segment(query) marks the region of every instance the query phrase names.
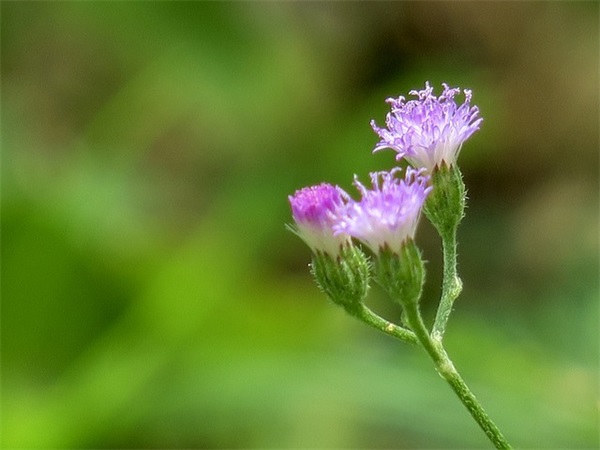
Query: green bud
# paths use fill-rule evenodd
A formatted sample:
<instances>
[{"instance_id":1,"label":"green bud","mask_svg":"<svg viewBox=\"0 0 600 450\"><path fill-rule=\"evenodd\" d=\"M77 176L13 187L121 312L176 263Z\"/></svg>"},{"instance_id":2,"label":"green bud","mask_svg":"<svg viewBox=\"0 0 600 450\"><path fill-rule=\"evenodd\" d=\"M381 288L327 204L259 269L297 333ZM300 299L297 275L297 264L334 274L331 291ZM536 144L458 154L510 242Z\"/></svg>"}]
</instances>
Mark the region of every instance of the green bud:
<instances>
[{"instance_id":1,"label":"green bud","mask_svg":"<svg viewBox=\"0 0 600 450\"><path fill-rule=\"evenodd\" d=\"M399 253L395 253L388 249L381 249L375 262L375 269L376 277L378 282L390 296L394 300L404 306L409 304L418 302L421 294L425 276L424 266L420 252L416 245L412 239L408 239L403 245Z\"/></svg>"},{"instance_id":2,"label":"green bud","mask_svg":"<svg viewBox=\"0 0 600 450\"><path fill-rule=\"evenodd\" d=\"M336 304L343 307L352 315L358 315L362 309L362 305L366 297L369 288L370 266L368 259L361 249L353 245L346 245L341 250L339 255L335 258L326 253L319 252L314 254L311 266L311 271L320 289Z\"/></svg>"},{"instance_id":3,"label":"green bud","mask_svg":"<svg viewBox=\"0 0 600 450\"><path fill-rule=\"evenodd\" d=\"M426 201L424 207L424 213L437 230L441 237L445 237L454 234L458 225L464 216L464 212L466 204L466 194L465 187L460 170L456 165L449 167L444 163L439 167L435 168L431 177L433 188Z\"/></svg>"}]
</instances>

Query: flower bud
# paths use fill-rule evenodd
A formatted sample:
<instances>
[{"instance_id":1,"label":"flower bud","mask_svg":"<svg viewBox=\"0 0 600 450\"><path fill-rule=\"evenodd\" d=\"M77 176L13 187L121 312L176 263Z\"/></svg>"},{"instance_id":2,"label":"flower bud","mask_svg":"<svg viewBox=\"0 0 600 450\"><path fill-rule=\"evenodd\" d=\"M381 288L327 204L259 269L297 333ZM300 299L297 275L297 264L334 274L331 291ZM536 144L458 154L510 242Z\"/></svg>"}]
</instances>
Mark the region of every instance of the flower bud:
<instances>
[{"instance_id":1,"label":"flower bud","mask_svg":"<svg viewBox=\"0 0 600 450\"><path fill-rule=\"evenodd\" d=\"M350 244L350 237L343 233L334 233L332 226L337 221L340 214L345 208L349 197L341 188L325 183L319 185L302 188L288 198L292 209L294 224L287 228L299 236L311 249L314 253L323 252L334 258L338 256L343 246Z\"/></svg>"}]
</instances>

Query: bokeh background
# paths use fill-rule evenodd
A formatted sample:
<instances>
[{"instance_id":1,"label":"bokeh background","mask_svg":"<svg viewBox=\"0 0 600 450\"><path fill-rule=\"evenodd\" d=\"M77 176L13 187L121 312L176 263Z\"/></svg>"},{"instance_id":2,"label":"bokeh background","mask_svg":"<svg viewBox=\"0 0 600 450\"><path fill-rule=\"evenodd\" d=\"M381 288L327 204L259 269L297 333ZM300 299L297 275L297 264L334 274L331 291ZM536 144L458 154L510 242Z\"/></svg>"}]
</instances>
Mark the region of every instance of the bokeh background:
<instances>
[{"instance_id":1,"label":"bokeh background","mask_svg":"<svg viewBox=\"0 0 600 450\"><path fill-rule=\"evenodd\" d=\"M599 5L595 2L236 2L2 2L2 317L2 445L9 448L487 448L486 439L434 370L424 353L368 328L329 303L314 285L308 271L309 249L283 226L291 220L286 196L303 186L329 180L351 191L352 176L393 167L393 152L370 153L377 139L368 124L371 118L383 123L387 107L383 99L423 87L425 80L470 88L485 120L480 131L465 144L459 161L469 190L468 214L459 232L459 260L464 289L448 328L447 347L460 371L512 444L522 448L598 448ZM427 260L428 282L422 307L429 322L433 318L441 277L439 241L431 227L423 221L417 238ZM369 303L382 315L398 321L400 311L374 287Z\"/></svg>"}]
</instances>

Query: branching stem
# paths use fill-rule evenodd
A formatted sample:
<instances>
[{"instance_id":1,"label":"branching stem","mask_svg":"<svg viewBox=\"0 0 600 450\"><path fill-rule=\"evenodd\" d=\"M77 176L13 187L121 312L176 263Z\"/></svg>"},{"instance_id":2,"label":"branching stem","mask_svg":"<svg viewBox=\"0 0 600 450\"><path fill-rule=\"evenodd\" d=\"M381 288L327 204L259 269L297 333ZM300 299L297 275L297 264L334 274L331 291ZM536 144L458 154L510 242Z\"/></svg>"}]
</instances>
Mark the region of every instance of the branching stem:
<instances>
[{"instance_id":1,"label":"branching stem","mask_svg":"<svg viewBox=\"0 0 600 450\"><path fill-rule=\"evenodd\" d=\"M386 320L379 316L363 304L363 308L355 316L365 323L393 337L408 343L414 344L418 343L417 337L413 332Z\"/></svg>"},{"instance_id":2,"label":"branching stem","mask_svg":"<svg viewBox=\"0 0 600 450\"><path fill-rule=\"evenodd\" d=\"M483 431L497 449L510 449L510 446L498 428L487 414L479 402L461 377L445 350L441 342L432 338L429 333L424 324L416 302L405 306L406 317L420 344L428 354L434 363L437 371L448 383Z\"/></svg>"}]
</instances>

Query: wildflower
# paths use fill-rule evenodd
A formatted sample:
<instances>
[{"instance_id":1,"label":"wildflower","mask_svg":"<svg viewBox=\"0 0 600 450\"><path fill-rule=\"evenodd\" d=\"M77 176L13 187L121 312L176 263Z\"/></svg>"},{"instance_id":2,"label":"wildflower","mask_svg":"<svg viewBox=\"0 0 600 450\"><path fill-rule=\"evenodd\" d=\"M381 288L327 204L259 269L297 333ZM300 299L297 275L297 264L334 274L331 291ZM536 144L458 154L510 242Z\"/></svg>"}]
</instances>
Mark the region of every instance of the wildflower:
<instances>
[{"instance_id":1,"label":"wildflower","mask_svg":"<svg viewBox=\"0 0 600 450\"><path fill-rule=\"evenodd\" d=\"M333 227L343 213L350 198L341 188L324 183L317 186L307 187L297 191L293 196L289 196L295 227L289 228L307 243L313 252L311 271L320 289L335 303L351 314L359 316L364 309L363 304L369 288L369 260L360 248L353 245L349 235L343 232L334 232Z\"/></svg>"},{"instance_id":2,"label":"wildflower","mask_svg":"<svg viewBox=\"0 0 600 450\"><path fill-rule=\"evenodd\" d=\"M424 90L419 91L413 90L408 93L419 99L406 101L402 95L397 99L390 98L385 101L391 105L391 112L386 115L386 128L379 128L372 119L371 126L381 139L376 145L374 151L390 148L396 151L398 160L405 158L413 167L424 168L430 173L444 164L450 167L455 163L462 145L480 126L483 119L478 117L479 111L478 107L469 105L472 94L470 90L464 89L465 102L459 107L453 98L461 92L461 88L450 88L447 84L443 84L444 90L439 97L433 96L433 89L427 81Z\"/></svg>"},{"instance_id":3,"label":"wildflower","mask_svg":"<svg viewBox=\"0 0 600 450\"><path fill-rule=\"evenodd\" d=\"M423 204L431 188L428 184L429 176L422 170L407 168L404 179L400 179L395 176L402 169L396 168L388 172L376 172L370 174L373 189L369 190L355 178L355 184L362 196L361 201L348 201L344 214L339 217L333 227L337 235L347 234L362 241L376 253L388 249L395 253L399 253L405 241L413 239Z\"/></svg>"},{"instance_id":4,"label":"wildflower","mask_svg":"<svg viewBox=\"0 0 600 450\"><path fill-rule=\"evenodd\" d=\"M294 232L309 246L314 253L326 253L334 258L339 255L341 248L350 242L350 238L347 234L341 233L334 234L333 225L343 210L349 197L341 188L325 183L316 186L306 187L296 191L294 195L288 197L291 207L295 226L288 227Z\"/></svg>"}]
</instances>

